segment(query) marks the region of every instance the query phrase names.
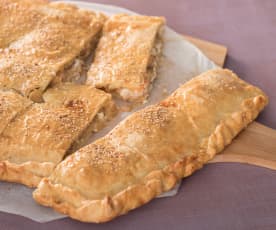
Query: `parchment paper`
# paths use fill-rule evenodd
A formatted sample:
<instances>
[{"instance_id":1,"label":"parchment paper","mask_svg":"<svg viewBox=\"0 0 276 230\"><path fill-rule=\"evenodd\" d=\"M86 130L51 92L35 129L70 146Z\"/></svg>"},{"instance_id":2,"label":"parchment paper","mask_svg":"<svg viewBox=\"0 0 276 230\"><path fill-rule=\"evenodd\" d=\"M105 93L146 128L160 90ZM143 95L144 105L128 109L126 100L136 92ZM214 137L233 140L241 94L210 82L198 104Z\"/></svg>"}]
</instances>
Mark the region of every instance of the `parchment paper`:
<instances>
[{"instance_id":1,"label":"parchment paper","mask_svg":"<svg viewBox=\"0 0 276 230\"><path fill-rule=\"evenodd\" d=\"M158 77L154 83L150 98L149 98L148 102L136 108L132 112L143 107L159 101L164 98L185 82L195 76L209 69L218 67L210 60L197 48L183 38L183 37L172 30L166 27L164 34L164 45L163 56L160 67ZM61 218L65 217L57 213L51 209L36 204L32 197L32 190L22 185L2 182L0 182L0 211L21 215L39 222L45 222ZM104 12L105 14L110 15L117 13L123 13L136 14L133 12L122 8L106 5L97 4L74 1L67 1L77 5L81 8ZM90 142L104 135L114 127L119 121L128 116L131 112L125 112L118 115L115 119L110 122L106 128L91 137ZM179 185L179 184L171 191L163 194L159 197L171 196L176 195Z\"/></svg>"}]
</instances>

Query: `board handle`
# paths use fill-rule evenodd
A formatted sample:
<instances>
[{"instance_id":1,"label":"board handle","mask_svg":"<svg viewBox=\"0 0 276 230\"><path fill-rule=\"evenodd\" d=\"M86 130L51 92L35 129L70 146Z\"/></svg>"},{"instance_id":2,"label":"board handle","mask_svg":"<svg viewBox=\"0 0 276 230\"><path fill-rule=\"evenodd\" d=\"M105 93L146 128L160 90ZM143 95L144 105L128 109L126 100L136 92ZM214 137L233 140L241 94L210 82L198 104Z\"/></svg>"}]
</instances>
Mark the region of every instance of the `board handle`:
<instances>
[{"instance_id":1,"label":"board handle","mask_svg":"<svg viewBox=\"0 0 276 230\"><path fill-rule=\"evenodd\" d=\"M276 170L276 130L272 129L261 124L257 122L253 122L233 140L233 142L227 147L211 161L208 163L225 162L234 162L251 164L264 167L271 169Z\"/></svg>"}]
</instances>

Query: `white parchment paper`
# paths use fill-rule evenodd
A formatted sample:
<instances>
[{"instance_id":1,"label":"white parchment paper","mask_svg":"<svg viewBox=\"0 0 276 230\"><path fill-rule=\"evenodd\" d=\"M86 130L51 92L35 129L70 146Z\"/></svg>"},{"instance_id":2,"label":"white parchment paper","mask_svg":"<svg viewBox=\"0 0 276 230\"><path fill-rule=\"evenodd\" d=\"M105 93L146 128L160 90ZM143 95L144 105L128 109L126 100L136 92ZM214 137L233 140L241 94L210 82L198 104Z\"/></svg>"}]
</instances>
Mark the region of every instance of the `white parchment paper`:
<instances>
[{"instance_id":1,"label":"white parchment paper","mask_svg":"<svg viewBox=\"0 0 276 230\"><path fill-rule=\"evenodd\" d=\"M164 98L185 82L195 76L209 69L215 68L217 66L210 60L197 48L183 38L183 37L172 30L166 27L164 34L164 43L163 58L158 77L154 83L150 98L147 103L134 110L136 110L159 101ZM65 217L62 215L57 213L51 209L36 204L32 197L32 189L26 187L22 185L2 182L0 182L0 211L21 215L39 222L45 222ZM107 5L88 3L77 1L67 1L77 5L81 8L97 11L101 11L108 15L119 13L124 13L135 14L134 12L121 8ZM92 136L90 142L104 135L109 131L121 120L133 112L125 112L120 114L108 124L108 126L98 133ZM159 197L171 196L175 195L179 187L179 183L172 191L163 194Z\"/></svg>"}]
</instances>

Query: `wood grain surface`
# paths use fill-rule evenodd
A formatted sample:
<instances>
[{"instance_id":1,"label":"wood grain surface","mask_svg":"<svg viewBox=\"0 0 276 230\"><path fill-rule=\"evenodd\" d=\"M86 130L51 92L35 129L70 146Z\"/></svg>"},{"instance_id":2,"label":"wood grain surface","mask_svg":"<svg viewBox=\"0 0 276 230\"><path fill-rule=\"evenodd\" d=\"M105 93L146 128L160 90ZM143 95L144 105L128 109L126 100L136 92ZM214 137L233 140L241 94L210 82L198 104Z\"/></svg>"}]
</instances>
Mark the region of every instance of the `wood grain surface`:
<instances>
[{"instance_id":1,"label":"wood grain surface","mask_svg":"<svg viewBox=\"0 0 276 230\"><path fill-rule=\"evenodd\" d=\"M257 122L252 122L245 130L240 133L226 149L218 155L211 161L208 163L227 162L232 162L245 163L264 167L276 170L276 130L272 129L261 124ZM227 49L225 46L209 42L199 39L184 35L184 37L200 49L201 49L204 54L212 60L219 66L223 67L226 57L227 53Z\"/></svg>"},{"instance_id":2,"label":"wood grain surface","mask_svg":"<svg viewBox=\"0 0 276 230\"><path fill-rule=\"evenodd\" d=\"M185 39L186 39L192 43L196 46L209 58L214 62L221 67L223 67L226 58L227 52L227 47L226 47L222 45L206 41L196 38L190 36L184 35Z\"/></svg>"}]
</instances>

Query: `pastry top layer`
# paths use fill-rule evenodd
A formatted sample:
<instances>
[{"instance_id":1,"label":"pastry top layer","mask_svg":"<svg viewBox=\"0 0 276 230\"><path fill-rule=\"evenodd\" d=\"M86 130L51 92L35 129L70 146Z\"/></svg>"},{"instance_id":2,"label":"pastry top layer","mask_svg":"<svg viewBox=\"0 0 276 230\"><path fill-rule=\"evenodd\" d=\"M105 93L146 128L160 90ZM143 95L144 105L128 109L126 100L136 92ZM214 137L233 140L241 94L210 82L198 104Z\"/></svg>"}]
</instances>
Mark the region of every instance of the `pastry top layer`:
<instances>
[{"instance_id":1,"label":"pastry top layer","mask_svg":"<svg viewBox=\"0 0 276 230\"><path fill-rule=\"evenodd\" d=\"M2 86L16 89L25 95L36 101L40 99L42 93L54 78L67 67L71 65L75 58L82 55L82 52L87 52L86 49L102 28L103 23L106 19L103 15L79 9L69 4L45 3L41 1L11 0L3 0L0 5L0 86Z\"/></svg>"},{"instance_id":2,"label":"pastry top layer","mask_svg":"<svg viewBox=\"0 0 276 230\"><path fill-rule=\"evenodd\" d=\"M110 17L106 22L103 29L103 35L100 40L96 51L95 58L88 73L87 83L93 85L98 88L103 88L106 90L111 92L125 89L129 91L133 94L137 94L141 97L150 84L150 80L146 70L151 61L153 49L156 42L156 38L165 22L164 18L159 17L141 16L120 14Z\"/></svg>"},{"instance_id":3,"label":"pastry top layer","mask_svg":"<svg viewBox=\"0 0 276 230\"><path fill-rule=\"evenodd\" d=\"M187 156L199 153L204 139L209 137L220 122L237 111L241 111L244 106L244 101L259 95L262 95L261 91L226 72L217 71L219 72L210 72L192 80L181 87L168 98L159 104L148 107L135 113L122 122L105 137L81 149L68 159L60 164L51 177L63 184L76 189L90 199L103 199L106 194L112 196L126 188L131 184L135 184L151 171L161 169L170 163Z\"/></svg>"},{"instance_id":4,"label":"pastry top layer","mask_svg":"<svg viewBox=\"0 0 276 230\"><path fill-rule=\"evenodd\" d=\"M209 160L231 142L232 138L236 135L254 119L267 103L267 98L261 90L241 80L229 70L216 69L205 73L193 79L182 86L166 99L158 104L150 106L131 115L114 128L108 135L81 149L67 158L58 165L50 177L42 180L38 188L34 193L34 198L39 202L45 205L50 206L79 220L97 222L106 221L115 217L143 204L162 192L171 189L180 178L189 175L196 169Z\"/></svg>"},{"instance_id":5,"label":"pastry top layer","mask_svg":"<svg viewBox=\"0 0 276 230\"><path fill-rule=\"evenodd\" d=\"M33 104L22 114L14 119L6 128L0 138L0 161L6 160L12 163L21 164L28 161L39 162L51 162L55 164L61 161L72 144L80 137L82 133L92 122L99 110L103 109L107 102L111 102L111 95L105 93L90 86L69 84L59 84L54 88L49 89L44 95L46 102Z\"/></svg>"}]
</instances>

